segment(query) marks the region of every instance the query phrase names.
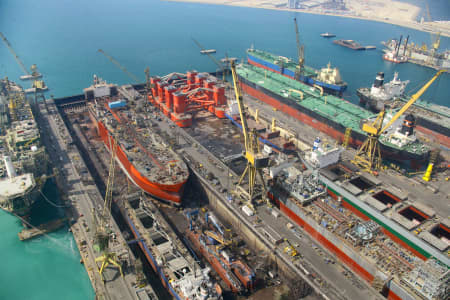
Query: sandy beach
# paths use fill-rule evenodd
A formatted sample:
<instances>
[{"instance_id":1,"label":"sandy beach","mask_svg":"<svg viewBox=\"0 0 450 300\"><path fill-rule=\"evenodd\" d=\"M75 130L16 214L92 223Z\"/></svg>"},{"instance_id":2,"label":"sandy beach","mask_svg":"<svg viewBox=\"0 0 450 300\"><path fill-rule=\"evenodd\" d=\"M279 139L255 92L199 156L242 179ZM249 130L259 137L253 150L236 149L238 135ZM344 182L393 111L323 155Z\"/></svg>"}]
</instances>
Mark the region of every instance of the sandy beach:
<instances>
[{"instance_id":1,"label":"sandy beach","mask_svg":"<svg viewBox=\"0 0 450 300\"><path fill-rule=\"evenodd\" d=\"M328 1L324 0L306 0L301 2L301 8L296 9L288 8L286 0L275 0L271 1L263 0L164 0L162 1L183 2L191 2L207 4L224 5L247 7L285 11L293 11L305 13L336 16L360 19L382 22L427 32L440 32L442 36L450 37L450 21L440 21L430 22L426 21L420 22L416 21L417 17L421 11L421 8L408 3L390 0L383 0L383 2L375 0L344 0L345 6L345 10L334 7L329 7Z\"/></svg>"}]
</instances>

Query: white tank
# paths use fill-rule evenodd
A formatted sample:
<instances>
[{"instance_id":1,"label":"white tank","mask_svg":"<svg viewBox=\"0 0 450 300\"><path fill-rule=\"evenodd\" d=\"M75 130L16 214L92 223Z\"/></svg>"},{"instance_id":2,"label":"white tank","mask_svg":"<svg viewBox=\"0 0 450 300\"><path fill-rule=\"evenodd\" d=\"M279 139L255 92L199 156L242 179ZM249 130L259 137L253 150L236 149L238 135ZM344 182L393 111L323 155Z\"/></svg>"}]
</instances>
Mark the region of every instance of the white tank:
<instances>
[{"instance_id":1,"label":"white tank","mask_svg":"<svg viewBox=\"0 0 450 300\"><path fill-rule=\"evenodd\" d=\"M11 179L17 176L15 169L10 157L8 156L4 156L4 161L6 168L8 176Z\"/></svg>"}]
</instances>

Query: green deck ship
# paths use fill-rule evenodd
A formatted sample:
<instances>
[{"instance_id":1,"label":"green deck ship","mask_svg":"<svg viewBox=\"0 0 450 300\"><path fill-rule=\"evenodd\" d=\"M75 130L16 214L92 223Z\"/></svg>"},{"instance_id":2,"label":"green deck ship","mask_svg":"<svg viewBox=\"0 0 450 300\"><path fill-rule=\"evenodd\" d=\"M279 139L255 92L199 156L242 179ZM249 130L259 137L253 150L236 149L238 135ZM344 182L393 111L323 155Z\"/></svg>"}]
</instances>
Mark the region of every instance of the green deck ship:
<instances>
[{"instance_id":1,"label":"green deck ship","mask_svg":"<svg viewBox=\"0 0 450 300\"><path fill-rule=\"evenodd\" d=\"M237 71L244 92L265 102L277 109L288 114L302 122L319 130L339 141L343 141L347 128L351 131L349 138L349 143L356 147L362 144L367 137L360 127L365 120L376 118L374 114L356 105L332 95L325 95L321 89L312 87L298 81L273 72L268 72L258 67L245 64L238 66ZM397 120L380 138L381 150L385 158L404 163L413 167L418 167L426 162L430 149L418 140L414 134L404 134L402 130L402 120ZM390 119L388 115L385 121Z\"/></svg>"}]
</instances>

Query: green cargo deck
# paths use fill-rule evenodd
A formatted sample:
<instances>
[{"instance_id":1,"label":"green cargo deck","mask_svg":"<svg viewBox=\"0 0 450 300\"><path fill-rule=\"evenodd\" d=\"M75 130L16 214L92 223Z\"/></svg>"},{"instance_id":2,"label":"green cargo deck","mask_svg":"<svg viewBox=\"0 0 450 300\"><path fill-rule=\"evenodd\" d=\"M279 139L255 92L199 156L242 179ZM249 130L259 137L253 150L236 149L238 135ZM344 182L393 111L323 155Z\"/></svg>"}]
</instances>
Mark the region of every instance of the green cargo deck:
<instances>
[{"instance_id":1,"label":"green cargo deck","mask_svg":"<svg viewBox=\"0 0 450 300\"><path fill-rule=\"evenodd\" d=\"M293 101L304 107L317 113L328 119L333 120L341 124L346 128L351 128L353 132L358 132L365 135L360 126L361 120L376 117L376 115L369 111L348 101L332 95L321 94L320 90L295 80L274 72L267 72L263 69L247 64L242 64L237 67L237 71L238 75L247 80L289 100ZM414 153L424 153L429 151L428 147L418 141L407 145L401 148L387 141L385 136L381 136L380 142L389 146L401 150L405 150ZM301 97L297 91L303 92L303 100Z\"/></svg>"}]
</instances>

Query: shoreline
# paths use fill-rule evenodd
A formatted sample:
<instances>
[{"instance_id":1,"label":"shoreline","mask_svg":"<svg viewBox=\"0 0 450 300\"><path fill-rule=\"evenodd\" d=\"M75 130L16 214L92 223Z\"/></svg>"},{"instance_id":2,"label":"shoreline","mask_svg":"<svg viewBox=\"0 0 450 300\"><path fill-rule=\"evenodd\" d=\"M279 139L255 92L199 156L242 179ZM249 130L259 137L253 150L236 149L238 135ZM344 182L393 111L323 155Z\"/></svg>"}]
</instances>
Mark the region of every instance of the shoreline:
<instances>
[{"instance_id":1,"label":"shoreline","mask_svg":"<svg viewBox=\"0 0 450 300\"><path fill-rule=\"evenodd\" d=\"M221 1L213 0L161 0L167 2L175 2L194 3L214 5L219 5L251 8L281 11L297 12L302 13L318 15L331 16L363 20L376 22L380 22L416 30L429 33L440 32L440 35L446 37L450 38L450 20L447 25L437 26L437 24L433 22L424 22L423 24L413 21L398 21L391 19L385 19L373 17L368 17L333 13L325 12L321 12L312 10L283 8L271 7L266 7L254 5L247 5L244 3L220 0Z\"/></svg>"}]
</instances>

